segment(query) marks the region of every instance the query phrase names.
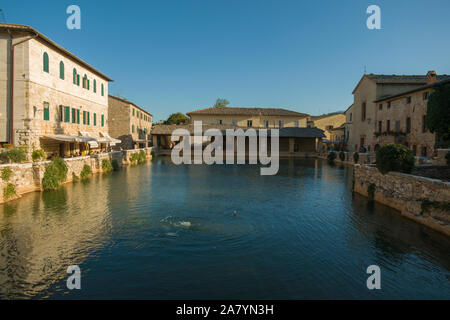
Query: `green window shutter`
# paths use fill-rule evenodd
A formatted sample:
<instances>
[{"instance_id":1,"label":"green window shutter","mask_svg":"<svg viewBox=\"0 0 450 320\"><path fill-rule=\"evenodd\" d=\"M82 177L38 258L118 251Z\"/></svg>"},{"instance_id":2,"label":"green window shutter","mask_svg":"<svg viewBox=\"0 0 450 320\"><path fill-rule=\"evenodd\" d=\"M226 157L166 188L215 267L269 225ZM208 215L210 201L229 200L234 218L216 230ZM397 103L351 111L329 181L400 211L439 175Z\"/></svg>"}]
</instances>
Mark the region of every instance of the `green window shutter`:
<instances>
[{"instance_id":1,"label":"green window shutter","mask_svg":"<svg viewBox=\"0 0 450 320\"><path fill-rule=\"evenodd\" d=\"M93 125L96 126L96 113L94 113L93 116Z\"/></svg>"},{"instance_id":2,"label":"green window shutter","mask_svg":"<svg viewBox=\"0 0 450 320\"><path fill-rule=\"evenodd\" d=\"M74 108L72 108L72 123L76 123L76 109Z\"/></svg>"},{"instance_id":3,"label":"green window shutter","mask_svg":"<svg viewBox=\"0 0 450 320\"><path fill-rule=\"evenodd\" d=\"M90 81L88 78L87 83L87 89L90 90Z\"/></svg>"},{"instance_id":4,"label":"green window shutter","mask_svg":"<svg viewBox=\"0 0 450 320\"><path fill-rule=\"evenodd\" d=\"M104 86L105 85L101 84L101 95L104 96Z\"/></svg>"},{"instance_id":5,"label":"green window shutter","mask_svg":"<svg viewBox=\"0 0 450 320\"><path fill-rule=\"evenodd\" d=\"M83 125L87 124L86 123L86 111L83 111Z\"/></svg>"},{"instance_id":6,"label":"green window shutter","mask_svg":"<svg viewBox=\"0 0 450 320\"><path fill-rule=\"evenodd\" d=\"M102 113L101 118L101 126L104 127L104 116Z\"/></svg>"},{"instance_id":7,"label":"green window shutter","mask_svg":"<svg viewBox=\"0 0 450 320\"><path fill-rule=\"evenodd\" d=\"M135 126L133 125L132 125L132 132L133 134L135 130Z\"/></svg>"},{"instance_id":8,"label":"green window shutter","mask_svg":"<svg viewBox=\"0 0 450 320\"><path fill-rule=\"evenodd\" d=\"M48 52L44 52L43 57L43 71L49 73L49 57L47 53Z\"/></svg>"},{"instance_id":9,"label":"green window shutter","mask_svg":"<svg viewBox=\"0 0 450 320\"><path fill-rule=\"evenodd\" d=\"M135 109L133 108L132 113L133 117L135 114Z\"/></svg>"},{"instance_id":10,"label":"green window shutter","mask_svg":"<svg viewBox=\"0 0 450 320\"><path fill-rule=\"evenodd\" d=\"M80 83L80 75L77 74L77 84L79 87Z\"/></svg>"},{"instance_id":11,"label":"green window shutter","mask_svg":"<svg viewBox=\"0 0 450 320\"><path fill-rule=\"evenodd\" d=\"M87 112L87 125L90 125L90 112Z\"/></svg>"},{"instance_id":12,"label":"green window shutter","mask_svg":"<svg viewBox=\"0 0 450 320\"><path fill-rule=\"evenodd\" d=\"M96 81L94 78L93 85L93 92L96 93Z\"/></svg>"},{"instance_id":13,"label":"green window shutter","mask_svg":"<svg viewBox=\"0 0 450 320\"><path fill-rule=\"evenodd\" d=\"M65 106L64 109L64 122L70 122L70 108L69 106Z\"/></svg>"},{"instance_id":14,"label":"green window shutter","mask_svg":"<svg viewBox=\"0 0 450 320\"><path fill-rule=\"evenodd\" d=\"M64 64L61 60L60 62L60 79L63 79L64 81Z\"/></svg>"},{"instance_id":15,"label":"green window shutter","mask_svg":"<svg viewBox=\"0 0 450 320\"><path fill-rule=\"evenodd\" d=\"M76 86L77 82L77 72L75 68L73 70L73 84L75 84Z\"/></svg>"},{"instance_id":16,"label":"green window shutter","mask_svg":"<svg viewBox=\"0 0 450 320\"><path fill-rule=\"evenodd\" d=\"M77 109L77 124L80 124L80 111L81 110Z\"/></svg>"},{"instance_id":17,"label":"green window shutter","mask_svg":"<svg viewBox=\"0 0 450 320\"><path fill-rule=\"evenodd\" d=\"M50 115L49 104L48 102L44 102L44 120L49 121Z\"/></svg>"}]
</instances>

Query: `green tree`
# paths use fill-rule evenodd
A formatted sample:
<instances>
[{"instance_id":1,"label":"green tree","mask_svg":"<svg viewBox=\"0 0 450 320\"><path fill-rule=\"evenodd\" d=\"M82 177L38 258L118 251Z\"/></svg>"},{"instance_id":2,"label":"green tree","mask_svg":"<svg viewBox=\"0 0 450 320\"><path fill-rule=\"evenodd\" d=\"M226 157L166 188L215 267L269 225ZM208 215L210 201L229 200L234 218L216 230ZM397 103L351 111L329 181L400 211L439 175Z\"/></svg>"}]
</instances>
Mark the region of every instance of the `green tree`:
<instances>
[{"instance_id":1,"label":"green tree","mask_svg":"<svg viewBox=\"0 0 450 320\"><path fill-rule=\"evenodd\" d=\"M226 99L218 98L215 103L214 107L226 107L228 106L230 102Z\"/></svg>"},{"instance_id":2,"label":"green tree","mask_svg":"<svg viewBox=\"0 0 450 320\"><path fill-rule=\"evenodd\" d=\"M450 83L436 88L433 93L431 93L428 101L427 110L426 123L428 128L432 133L436 133L438 141L438 145L442 147L446 147L450 145Z\"/></svg>"},{"instance_id":3,"label":"green tree","mask_svg":"<svg viewBox=\"0 0 450 320\"><path fill-rule=\"evenodd\" d=\"M176 125L188 123L189 122L189 118L185 115L182 113L178 112L178 113L171 114L167 120L166 119L165 124L176 124Z\"/></svg>"}]
</instances>

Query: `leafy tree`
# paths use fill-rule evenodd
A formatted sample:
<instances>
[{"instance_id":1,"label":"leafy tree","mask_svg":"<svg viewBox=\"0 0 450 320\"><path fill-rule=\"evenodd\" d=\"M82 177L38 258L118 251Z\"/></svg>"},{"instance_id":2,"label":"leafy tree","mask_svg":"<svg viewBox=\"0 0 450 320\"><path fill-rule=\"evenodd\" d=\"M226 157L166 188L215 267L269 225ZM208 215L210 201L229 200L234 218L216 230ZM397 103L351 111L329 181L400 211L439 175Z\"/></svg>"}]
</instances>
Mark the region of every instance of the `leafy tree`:
<instances>
[{"instance_id":1,"label":"leafy tree","mask_svg":"<svg viewBox=\"0 0 450 320\"><path fill-rule=\"evenodd\" d=\"M184 124L189 122L189 118L185 115L182 113L178 112L178 113L171 114L168 119L163 123L168 125L173 124L179 125L180 124Z\"/></svg>"},{"instance_id":2,"label":"leafy tree","mask_svg":"<svg viewBox=\"0 0 450 320\"><path fill-rule=\"evenodd\" d=\"M405 173L410 173L414 167L415 162L413 153L410 149L402 145L396 144L389 144L380 148L376 153L376 167L383 175L391 171L397 171Z\"/></svg>"},{"instance_id":3,"label":"leafy tree","mask_svg":"<svg viewBox=\"0 0 450 320\"><path fill-rule=\"evenodd\" d=\"M436 133L438 140L438 144L443 147L446 147L450 145L450 83L436 88L433 93L431 93L428 101L426 123L428 128L432 133Z\"/></svg>"},{"instance_id":4,"label":"leafy tree","mask_svg":"<svg viewBox=\"0 0 450 320\"><path fill-rule=\"evenodd\" d=\"M215 103L214 107L226 107L228 106L230 102L226 99L218 98Z\"/></svg>"}]
</instances>

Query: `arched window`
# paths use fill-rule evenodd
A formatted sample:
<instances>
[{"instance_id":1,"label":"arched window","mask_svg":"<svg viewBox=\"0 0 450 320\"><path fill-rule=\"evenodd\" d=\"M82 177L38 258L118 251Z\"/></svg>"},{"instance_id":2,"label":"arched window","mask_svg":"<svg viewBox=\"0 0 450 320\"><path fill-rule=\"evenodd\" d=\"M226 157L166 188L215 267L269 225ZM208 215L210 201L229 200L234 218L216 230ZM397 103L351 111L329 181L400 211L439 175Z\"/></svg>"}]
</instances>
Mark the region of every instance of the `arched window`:
<instances>
[{"instance_id":1,"label":"arched window","mask_svg":"<svg viewBox=\"0 0 450 320\"><path fill-rule=\"evenodd\" d=\"M105 85L101 84L101 95L104 96L104 86Z\"/></svg>"},{"instance_id":2,"label":"arched window","mask_svg":"<svg viewBox=\"0 0 450 320\"><path fill-rule=\"evenodd\" d=\"M60 79L63 79L64 81L64 64L61 60L60 62Z\"/></svg>"},{"instance_id":3,"label":"arched window","mask_svg":"<svg viewBox=\"0 0 450 320\"><path fill-rule=\"evenodd\" d=\"M93 85L93 92L96 93L96 81L94 78Z\"/></svg>"},{"instance_id":4,"label":"arched window","mask_svg":"<svg viewBox=\"0 0 450 320\"><path fill-rule=\"evenodd\" d=\"M43 57L43 71L49 73L49 57L47 53L48 52L44 52Z\"/></svg>"},{"instance_id":5,"label":"arched window","mask_svg":"<svg viewBox=\"0 0 450 320\"><path fill-rule=\"evenodd\" d=\"M87 88L87 78L86 73L83 78L82 86L83 88Z\"/></svg>"},{"instance_id":6,"label":"arched window","mask_svg":"<svg viewBox=\"0 0 450 320\"><path fill-rule=\"evenodd\" d=\"M77 72L75 68L73 70L73 84L77 84Z\"/></svg>"}]
</instances>

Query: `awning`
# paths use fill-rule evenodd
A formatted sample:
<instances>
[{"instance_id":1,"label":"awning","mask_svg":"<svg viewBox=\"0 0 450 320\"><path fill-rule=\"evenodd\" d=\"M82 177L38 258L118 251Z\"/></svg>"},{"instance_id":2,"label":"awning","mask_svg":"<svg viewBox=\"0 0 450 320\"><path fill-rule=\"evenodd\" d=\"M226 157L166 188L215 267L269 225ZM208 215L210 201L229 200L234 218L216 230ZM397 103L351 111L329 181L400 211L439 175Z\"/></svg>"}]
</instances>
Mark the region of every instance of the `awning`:
<instances>
[{"instance_id":1,"label":"awning","mask_svg":"<svg viewBox=\"0 0 450 320\"><path fill-rule=\"evenodd\" d=\"M89 144L92 148L98 148L98 143L107 143L109 142L106 138L93 136L88 132L80 131L80 134L84 137L90 139Z\"/></svg>"},{"instance_id":2,"label":"awning","mask_svg":"<svg viewBox=\"0 0 450 320\"><path fill-rule=\"evenodd\" d=\"M67 135L61 134L57 134L55 135L46 135L42 137L44 138L66 142L83 142L85 143L90 141L90 139L88 138L77 136Z\"/></svg>"},{"instance_id":3,"label":"awning","mask_svg":"<svg viewBox=\"0 0 450 320\"><path fill-rule=\"evenodd\" d=\"M121 140L110 137L108 133L104 132L100 132L101 135L106 139L107 139L111 146L115 146L116 144L120 144L121 142Z\"/></svg>"}]
</instances>

